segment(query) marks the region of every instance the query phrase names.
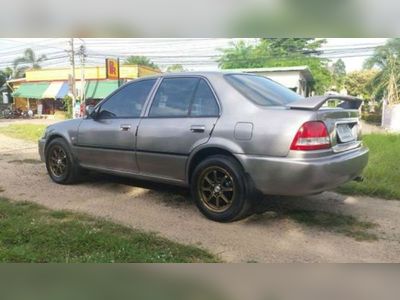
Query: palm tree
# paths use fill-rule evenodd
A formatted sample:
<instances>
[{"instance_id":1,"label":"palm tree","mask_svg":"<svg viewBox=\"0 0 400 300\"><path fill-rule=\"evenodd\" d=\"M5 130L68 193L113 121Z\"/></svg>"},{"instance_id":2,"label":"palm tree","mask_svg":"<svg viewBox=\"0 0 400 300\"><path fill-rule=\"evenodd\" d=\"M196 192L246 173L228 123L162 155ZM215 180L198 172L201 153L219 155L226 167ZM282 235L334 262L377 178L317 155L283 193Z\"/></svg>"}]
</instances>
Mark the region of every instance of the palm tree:
<instances>
[{"instance_id":1,"label":"palm tree","mask_svg":"<svg viewBox=\"0 0 400 300\"><path fill-rule=\"evenodd\" d=\"M47 59L46 55L41 55L37 57L34 51L30 48L29 48L24 51L24 55L22 57L16 58L13 62L13 72L12 77L14 78L18 78L23 77L27 69L39 69L41 68L40 63Z\"/></svg>"},{"instance_id":2,"label":"palm tree","mask_svg":"<svg viewBox=\"0 0 400 300\"><path fill-rule=\"evenodd\" d=\"M384 46L376 48L373 56L366 60L365 65L366 69L376 67L380 70L370 83L374 96L381 95L387 98L389 104L395 104L400 103L398 84L400 83L400 38L390 39Z\"/></svg>"}]
</instances>

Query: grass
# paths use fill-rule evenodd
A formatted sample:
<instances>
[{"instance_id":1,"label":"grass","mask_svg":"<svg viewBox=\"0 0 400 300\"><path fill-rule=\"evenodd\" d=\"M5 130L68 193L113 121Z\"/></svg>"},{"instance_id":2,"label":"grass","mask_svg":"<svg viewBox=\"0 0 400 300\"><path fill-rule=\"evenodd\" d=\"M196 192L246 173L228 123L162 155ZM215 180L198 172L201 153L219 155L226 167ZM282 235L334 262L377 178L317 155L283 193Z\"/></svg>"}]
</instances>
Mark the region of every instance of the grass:
<instances>
[{"instance_id":1,"label":"grass","mask_svg":"<svg viewBox=\"0 0 400 300\"><path fill-rule=\"evenodd\" d=\"M375 234L368 231L369 230L376 227L378 224L359 220L352 216L331 213L327 212L318 211L292 210L294 211L289 211L284 215L300 223L301 223L311 227L315 227L337 233L343 234L349 237L351 237L358 241L371 241L378 240L378 238Z\"/></svg>"},{"instance_id":2,"label":"grass","mask_svg":"<svg viewBox=\"0 0 400 300\"><path fill-rule=\"evenodd\" d=\"M363 140L366 146L370 149L369 162L363 174L364 178L364 182L350 182L337 189L339 193L350 194L357 194L388 199L400 199L400 143L400 135L390 134L372 134L364 136Z\"/></svg>"},{"instance_id":3,"label":"grass","mask_svg":"<svg viewBox=\"0 0 400 300\"><path fill-rule=\"evenodd\" d=\"M120 262L139 262L143 263L154 262L172 262L176 263L197 262L217 262L218 258L202 249L192 246L183 245L170 241L155 234L132 229L106 221L67 211L52 211L38 205L26 202L12 202L0 196L0 262L54 262L71 263L86 262L97 263Z\"/></svg>"},{"instance_id":4,"label":"grass","mask_svg":"<svg viewBox=\"0 0 400 300\"><path fill-rule=\"evenodd\" d=\"M37 142L41 136L42 136L47 125L37 124L12 124L4 127L0 127L0 133L6 135L10 137L22 139Z\"/></svg>"}]
</instances>

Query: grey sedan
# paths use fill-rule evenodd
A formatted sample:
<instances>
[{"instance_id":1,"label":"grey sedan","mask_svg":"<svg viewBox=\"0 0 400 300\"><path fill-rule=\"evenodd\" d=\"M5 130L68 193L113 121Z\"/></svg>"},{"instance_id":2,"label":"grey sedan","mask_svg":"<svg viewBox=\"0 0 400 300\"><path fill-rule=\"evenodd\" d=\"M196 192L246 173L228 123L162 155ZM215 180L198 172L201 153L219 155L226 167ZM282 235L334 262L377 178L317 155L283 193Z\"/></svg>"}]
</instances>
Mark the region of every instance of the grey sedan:
<instances>
[{"instance_id":1,"label":"grey sedan","mask_svg":"<svg viewBox=\"0 0 400 300\"><path fill-rule=\"evenodd\" d=\"M305 195L319 193L336 187L359 176L368 161L368 150L362 146L358 110L361 100L345 96L321 96L304 98L275 82L261 76L239 73L204 72L171 74L144 78L127 83L107 97L95 107L88 107L86 117L62 122L49 126L39 142L39 151L52 180L61 184L75 183L85 169L190 187L195 203L203 214L210 219L223 222L237 220L250 214L258 195ZM340 104L335 107L327 106L330 99Z\"/></svg>"}]
</instances>

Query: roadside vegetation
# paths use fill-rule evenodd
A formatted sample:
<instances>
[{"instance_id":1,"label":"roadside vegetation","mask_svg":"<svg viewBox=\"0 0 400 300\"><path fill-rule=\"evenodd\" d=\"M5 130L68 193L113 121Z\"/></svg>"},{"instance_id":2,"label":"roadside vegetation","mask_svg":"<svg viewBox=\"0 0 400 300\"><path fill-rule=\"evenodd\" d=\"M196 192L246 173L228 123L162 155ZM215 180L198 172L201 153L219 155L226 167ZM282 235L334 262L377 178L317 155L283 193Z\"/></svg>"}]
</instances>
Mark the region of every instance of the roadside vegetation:
<instances>
[{"instance_id":1,"label":"roadside vegetation","mask_svg":"<svg viewBox=\"0 0 400 300\"><path fill-rule=\"evenodd\" d=\"M26 202L12 202L0 196L0 262L51 262L74 263L83 262L98 263L117 262L121 263L132 262L148 263L152 262L156 263L171 262L175 263L198 262L219 262L218 258L211 254L199 248L179 244L160 237L153 233L147 233L135 230L100 219L96 219L85 215L64 211L51 211L38 205Z\"/></svg>"},{"instance_id":2,"label":"roadside vegetation","mask_svg":"<svg viewBox=\"0 0 400 300\"><path fill-rule=\"evenodd\" d=\"M16 138L37 142L39 139L43 134L46 127L46 125L40 124L12 124L4 127L0 127L0 133L8 136L14 138Z\"/></svg>"},{"instance_id":3,"label":"roadside vegetation","mask_svg":"<svg viewBox=\"0 0 400 300\"><path fill-rule=\"evenodd\" d=\"M378 197L388 199L395 199L400 200L400 170L399 166L400 150L400 135L390 134L371 134L363 136L363 140L366 146L370 149L369 162L363 174L364 178L364 182L350 182L338 188L338 192L346 194L359 194L374 197Z\"/></svg>"}]
</instances>

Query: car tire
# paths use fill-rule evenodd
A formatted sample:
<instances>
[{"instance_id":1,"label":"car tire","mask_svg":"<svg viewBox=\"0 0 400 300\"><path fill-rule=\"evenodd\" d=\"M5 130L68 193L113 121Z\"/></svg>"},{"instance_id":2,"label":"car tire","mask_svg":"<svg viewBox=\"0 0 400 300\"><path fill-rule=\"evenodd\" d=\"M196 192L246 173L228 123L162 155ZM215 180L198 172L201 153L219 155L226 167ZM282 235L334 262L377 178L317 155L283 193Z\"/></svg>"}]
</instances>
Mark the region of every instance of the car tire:
<instances>
[{"instance_id":1,"label":"car tire","mask_svg":"<svg viewBox=\"0 0 400 300\"><path fill-rule=\"evenodd\" d=\"M242 219L248 216L251 212L252 205L251 198L252 191L251 184L249 184L245 173L242 167L234 158L223 155L216 155L207 158L196 166L191 179L191 192L195 202L200 211L209 219L219 222L230 222Z\"/></svg>"},{"instance_id":2,"label":"car tire","mask_svg":"<svg viewBox=\"0 0 400 300\"><path fill-rule=\"evenodd\" d=\"M46 150L46 167L49 175L51 179L55 182L59 184L71 184L77 182L79 178L80 173L80 169L73 157L69 147L67 143L64 139L60 138L55 138L47 145Z\"/></svg>"}]
</instances>

